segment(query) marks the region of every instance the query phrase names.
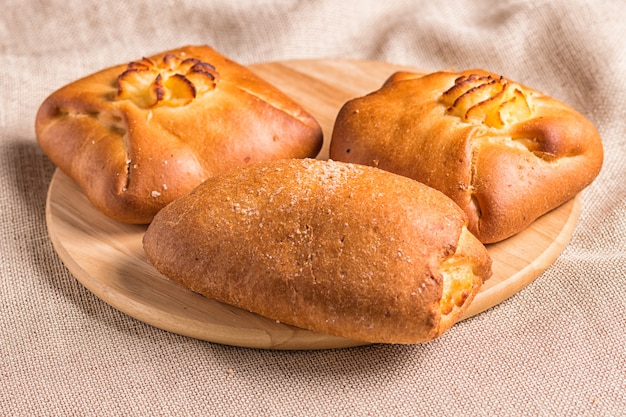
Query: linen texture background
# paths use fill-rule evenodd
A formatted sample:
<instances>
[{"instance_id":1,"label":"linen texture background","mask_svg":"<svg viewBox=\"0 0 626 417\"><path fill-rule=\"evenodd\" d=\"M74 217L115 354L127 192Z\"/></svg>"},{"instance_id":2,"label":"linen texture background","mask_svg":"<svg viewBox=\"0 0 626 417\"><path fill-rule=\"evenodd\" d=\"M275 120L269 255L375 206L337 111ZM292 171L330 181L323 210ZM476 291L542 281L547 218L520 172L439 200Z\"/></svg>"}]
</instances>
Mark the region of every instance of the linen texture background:
<instances>
[{"instance_id":1,"label":"linen texture background","mask_svg":"<svg viewBox=\"0 0 626 417\"><path fill-rule=\"evenodd\" d=\"M626 14L623 1L409 1L215 1L25 1L7 0L0 16L0 262L0 415L229 415L292 416L296 415L601 416L626 415L626 44ZM569 245L555 263L532 284L500 305L459 324L433 343L411 346L374 346L310 352L281 352L223 346L165 332L138 321L110 307L85 289L64 267L49 241L45 219L46 192L55 168L39 148L34 136L34 117L40 103L55 89L97 70L186 44L208 44L243 64L283 60L344 58L385 61L430 70L484 68L527 84L573 106L595 123L604 141L604 168L594 183L584 191L580 220Z\"/></svg>"}]
</instances>

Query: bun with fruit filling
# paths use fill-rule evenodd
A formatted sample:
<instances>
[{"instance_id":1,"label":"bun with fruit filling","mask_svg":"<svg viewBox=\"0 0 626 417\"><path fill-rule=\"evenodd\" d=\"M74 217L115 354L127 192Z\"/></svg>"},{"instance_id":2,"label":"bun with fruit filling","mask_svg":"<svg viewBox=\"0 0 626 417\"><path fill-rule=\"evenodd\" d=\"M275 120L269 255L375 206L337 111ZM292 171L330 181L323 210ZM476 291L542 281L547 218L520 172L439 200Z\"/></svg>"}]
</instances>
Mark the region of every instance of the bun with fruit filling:
<instances>
[{"instance_id":1,"label":"bun with fruit filling","mask_svg":"<svg viewBox=\"0 0 626 417\"><path fill-rule=\"evenodd\" d=\"M473 70L460 73L441 72L425 75L403 72L393 74L379 90L346 103L337 115L330 147L330 159L371 165L415 179L441 191L454 200L468 215L470 231L484 243L496 242L518 233L539 217L570 199L592 182L602 168L603 152L601 140L593 124L572 108L544 94L498 75L481 70Z\"/></svg>"},{"instance_id":2,"label":"bun with fruit filling","mask_svg":"<svg viewBox=\"0 0 626 417\"><path fill-rule=\"evenodd\" d=\"M186 288L203 295L284 323L315 331L372 343L420 343L434 339L450 328L471 303L483 283L491 274L491 259L485 248L466 228L466 217L457 205L440 192L410 179L368 166L310 159L292 159L261 163L233 170L209 179L190 193L162 209L149 226L143 240L147 259L164 275Z\"/></svg>"},{"instance_id":3,"label":"bun with fruit filling","mask_svg":"<svg viewBox=\"0 0 626 417\"><path fill-rule=\"evenodd\" d=\"M322 131L317 121L286 95L245 68L207 46L187 46L133 62L108 68L76 81L52 93L42 104L36 118L36 134L42 149L58 167L76 181L93 204L110 217L128 223L148 223L162 207L189 191L209 177L239 166L272 159L314 157L322 146Z\"/></svg>"}]
</instances>

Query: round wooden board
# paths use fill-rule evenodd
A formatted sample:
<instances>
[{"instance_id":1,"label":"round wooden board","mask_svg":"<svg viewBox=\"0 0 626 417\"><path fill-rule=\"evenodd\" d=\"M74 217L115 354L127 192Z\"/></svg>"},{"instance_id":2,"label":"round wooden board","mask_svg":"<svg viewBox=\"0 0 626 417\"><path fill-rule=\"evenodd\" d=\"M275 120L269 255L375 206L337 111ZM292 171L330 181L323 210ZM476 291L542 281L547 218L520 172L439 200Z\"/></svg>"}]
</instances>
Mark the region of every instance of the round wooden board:
<instances>
[{"instance_id":1,"label":"round wooden board","mask_svg":"<svg viewBox=\"0 0 626 417\"><path fill-rule=\"evenodd\" d=\"M280 323L201 296L181 288L158 273L146 260L142 246L142 238L147 226L121 224L103 215L91 205L76 184L57 169L52 179L47 197L46 216L50 237L56 251L70 272L92 293L115 308L143 322L174 333L222 344L255 348L291 350L341 348L363 345L362 342L316 333ZM324 131L325 142L319 157L326 160L335 115L347 100L376 90L396 70L418 70L380 62L337 60L299 60L251 65L253 70L294 98L318 120ZM493 277L487 281L462 319L472 316L500 303L529 284L553 263L570 240L580 212L580 195L540 218L523 232L502 242L486 246L493 259Z\"/></svg>"}]
</instances>

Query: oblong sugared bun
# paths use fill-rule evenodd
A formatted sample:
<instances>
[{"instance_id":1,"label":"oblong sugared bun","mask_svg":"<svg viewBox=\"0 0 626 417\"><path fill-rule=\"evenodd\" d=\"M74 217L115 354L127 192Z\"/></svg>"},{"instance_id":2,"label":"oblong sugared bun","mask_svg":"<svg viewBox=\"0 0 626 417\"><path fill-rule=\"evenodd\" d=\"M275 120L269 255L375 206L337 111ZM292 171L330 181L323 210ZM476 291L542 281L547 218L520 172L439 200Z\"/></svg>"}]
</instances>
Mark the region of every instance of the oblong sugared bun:
<instances>
[{"instance_id":1,"label":"oblong sugared bun","mask_svg":"<svg viewBox=\"0 0 626 417\"><path fill-rule=\"evenodd\" d=\"M408 178L372 167L339 162L308 159L286 159L254 164L210 178L187 195L171 203L158 213L148 228L143 241L147 258L162 274L184 287L205 296L297 327L371 343L421 343L434 339L450 328L467 308L483 283L491 274L491 259L485 248L467 229L467 219L463 211L444 194Z\"/></svg>"}]
</instances>

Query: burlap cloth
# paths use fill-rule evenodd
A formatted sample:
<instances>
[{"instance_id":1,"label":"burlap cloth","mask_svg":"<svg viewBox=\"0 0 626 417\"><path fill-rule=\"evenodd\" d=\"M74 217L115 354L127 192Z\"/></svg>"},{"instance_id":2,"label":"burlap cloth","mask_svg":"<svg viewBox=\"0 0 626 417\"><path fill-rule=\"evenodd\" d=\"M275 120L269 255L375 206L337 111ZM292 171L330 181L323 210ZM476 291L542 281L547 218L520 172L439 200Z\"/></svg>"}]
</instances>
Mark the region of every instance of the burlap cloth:
<instances>
[{"instance_id":1,"label":"burlap cloth","mask_svg":"<svg viewBox=\"0 0 626 417\"><path fill-rule=\"evenodd\" d=\"M576 416L626 416L626 6L623 1L391 1L192 1L169 2L84 0L80 2L5 0L0 16L0 253L0 415L231 415L291 415ZM110 307L84 288L65 268L49 241L45 220L45 198L54 168L35 142L33 120L41 101L56 88L106 66L189 43L210 44L243 64L297 58L351 58L380 60L428 69L483 67L521 81L572 105L596 124L604 140L606 159L601 175L583 194L582 214L570 244L552 266L526 289L489 311L461 323L433 343L414 346L374 346L325 351L279 352L224 346L168 333L136 320Z\"/></svg>"}]
</instances>

